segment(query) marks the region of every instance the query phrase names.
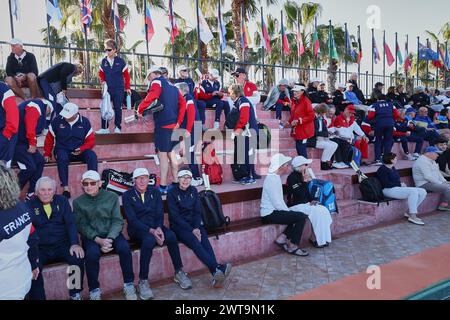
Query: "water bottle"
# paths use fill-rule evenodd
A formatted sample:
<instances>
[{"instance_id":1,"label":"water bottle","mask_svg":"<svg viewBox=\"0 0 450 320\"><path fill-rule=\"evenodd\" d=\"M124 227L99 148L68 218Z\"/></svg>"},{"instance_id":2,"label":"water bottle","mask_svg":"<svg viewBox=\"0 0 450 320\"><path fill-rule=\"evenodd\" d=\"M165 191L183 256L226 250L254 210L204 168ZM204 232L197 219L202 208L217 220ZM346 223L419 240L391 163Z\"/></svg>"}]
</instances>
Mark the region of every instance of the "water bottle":
<instances>
[{"instance_id":1,"label":"water bottle","mask_svg":"<svg viewBox=\"0 0 450 320\"><path fill-rule=\"evenodd\" d=\"M131 95L127 94L126 98L126 102L127 110L131 110Z\"/></svg>"}]
</instances>

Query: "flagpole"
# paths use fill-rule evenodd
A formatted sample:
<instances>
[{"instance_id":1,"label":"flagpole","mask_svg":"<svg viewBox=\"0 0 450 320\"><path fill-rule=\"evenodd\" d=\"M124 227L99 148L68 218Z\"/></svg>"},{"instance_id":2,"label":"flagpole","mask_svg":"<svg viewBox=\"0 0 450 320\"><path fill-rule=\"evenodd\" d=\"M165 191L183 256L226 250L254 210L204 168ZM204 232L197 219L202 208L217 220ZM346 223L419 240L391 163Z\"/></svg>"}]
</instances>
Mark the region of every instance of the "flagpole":
<instances>
[{"instance_id":1,"label":"flagpole","mask_svg":"<svg viewBox=\"0 0 450 320\"><path fill-rule=\"evenodd\" d=\"M374 83L374 49L375 51L374 43L375 45L374 40L374 30L373 28L371 29L372 35L372 87Z\"/></svg>"},{"instance_id":2,"label":"flagpole","mask_svg":"<svg viewBox=\"0 0 450 320\"><path fill-rule=\"evenodd\" d=\"M344 24L345 28L345 51L346 51L349 45L348 40L348 30L347 23ZM347 79L348 63L347 58L347 52L346 52L345 59L345 79Z\"/></svg>"},{"instance_id":3,"label":"flagpole","mask_svg":"<svg viewBox=\"0 0 450 320\"><path fill-rule=\"evenodd\" d=\"M261 52L262 70L262 76L263 86L265 89L265 76L264 63L265 65L264 53L265 49L264 51L265 45L261 46ZM262 37L261 41L265 43L264 34L263 25L261 25L262 30ZM263 8L261 5L261 23L262 23L264 18L263 17ZM219 3L220 5L220 0Z\"/></svg>"},{"instance_id":4,"label":"flagpole","mask_svg":"<svg viewBox=\"0 0 450 320\"><path fill-rule=\"evenodd\" d=\"M48 16L48 11L46 15L47 25L47 33L48 39L49 53L49 61L51 67L53 64L52 50L51 45L51 39L50 24ZM45 0L45 5L47 5L47 0Z\"/></svg>"},{"instance_id":5,"label":"flagpole","mask_svg":"<svg viewBox=\"0 0 450 320\"><path fill-rule=\"evenodd\" d=\"M245 31L245 20L244 7L244 3L242 3L241 6L241 26L244 25L244 33ZM242 62L245 63L245 43L246 39L242 37L244 37L244 35L242 33L242 28L241 28L241 39L244 39L244 46L240 49L242 49Z\"/></svg>"},{"instance_id":6,"label":"flagpole","mask_svg":"<svg viewBox=\"0 0 450 320\"><path fill-rule=\"evenodd\" d=\"M333 21L329 20L329 52L329 66L332 66L332 49L333 51L332 45L333 47L332 38L332 22ZM332 73L331 72L331 67L330 69L328 72Z\"/></svg>"},{"instance_id":7,"label":"flagpole","mask_svg":"<svg viewBox=\"0 0 450 320\"><path fill-rule=\"evenodd\" d=\"M403 63L406 63L406 61L409 57L409 35L406 35L406 49L407 49L405 53L405 62ZM405 79L409 78L408 77L408 68L404 68L405 72Z\"/></svg>"},{"instance_id":8,"label":"flagpole","mask_svg":"<svg viewBox=\"0 0 450 320\"><path fill-rule=\"evenodd\" d=\"M149 49L148 32L148 27L146 19L147 5L147 0L143 0L144 2L144 21L145 35L146 45L147 61L148 65L150 64Z\"/></svg>"},{"instance_id":9,"label":"flagpole","mask_svg":"<svg viewBox=\"0 0 450 320\"><path fill-rule=\"evenodd\" d=\"M427 85L428 87L429 73L429 60L426 60L426 75ZM430 44L429 45L429 40L428 38L426 39L427 43L427 48L429 48Z\"/></svg>"},{"instance_id":10,"label":"flagpole","mask_svg":"<svg viewBox=\"0 0 450 320\"><path fill-rule=\"evenodd\" d=\"M120 25L118 26L116 26L115 16L113 16L113 24L115 36L115 41L117 46L119 47L118 36L118 30L116 29L120 29ZM118 10L118 5L116 6L116 1L118 0L113 0L113 3L112 3L114 10L115 10L117 6L117 12ZM119 12L116 13L115 11L114 14L117 14L118 18L119 16Z\"/></svg>"},{"instance_id":11,"label":"flagpole","mask_svg":"<svg viewBox=\"0 0 450 320\"><path fill-rule=\"evenodd\" d=\"M385 43L386 45L385 36L385 30L383 30L383 83L387 82L385 81L386 69L386 56Z\"/></svg>"},{"instance_id":12,"label":"flagpole","mask_svg":"<svg viewBox=\"0 0 450 320\"><path fill-rule=\"evenodd\" d=\"M299 36L301 41L303 42L302 35L300 27L300 12L297 8L297 28L298 36ZM300 50L301 49L297 48L298 58L299 76L299 80L302 80L300 79L301 71L301 54L299 54ZM297 46L301 45L300 44L298 40L297 42Z\"/></svg>"},{"instance_id":13,"label":"flagpole","mask_svg":"<svg viewBox=\"0 0 450 320\"><path fill-rule=\"evenodd\" d=\"M87 59L85 60L87 61L86 76L87 83L91 82L90 81L90 60L88 48L87 28L86 24L85 23L83 26L84 26L85 46Z\"/></svg>"},{"instance_id":14,"label":"flagpole","mask_svg":"<svg viewBox=\"0 0 450 320\"><path fill-rule=\"evenodd\" d=\"M220 59L221 61L220 66L221 80L222 86L224 82L223 77L224 77L223 72L224 67L223 60L223 52L222 45L223 44L219 43L220 55ZM220 25L219 27L222 28L222 24L221 5L221 0L219 0L218 3L218 10ZM220 35L222 32L222 30L220 30ZM264 78L264 74L263 72L263 76ZM222 39L221 40L222 42Z\"/></svg>"},{"instance_id":15,"label":"flagpole","mask_svg":"<svg viewBox=\"0 0 450 320\"><path fill-rule=\"evenodd\" d=\"M395 32L395 83L397 86L398 80L398 69L397 71L398 65L398 61L397 53L398 53L397 49L400 50L400 47L397 46L398 42L398 34L399 33Z\"/></svg>"},{"instance_id":16,"label":"flagpole","mask_svg":"<svg viewBox=\"0 0 450 320\"><path fill-rule=\"evenodd\" d=\"M439 73L439 69L440 68L436 67L436 84L435 88L437 89L438 88L438 84L439 80L438 81ZM440 60L439 42L439 40L437 40L437 51L436 51L438 56L438 60Z\"/></svg>"},{"instance_id":17,"label":"flagpole","mask_svg":"<svg viewBox=\"0 0 450 320\"><path fill-rule=\"evenodd\" d=\"M317 54L315 58L315 75L317 78L318 74L318 59L319 54ZM319 43L319 48L320 46L320 42L318 40L317 23L317 15L315 18L315 31L317 35L317 40ZM315 47L315 44L314 45Z\"/></svg>"},{"instance_id":18,"label":"flagpole","mask_svg":"<svg viewBox=\"0 0 450 320\"><path fill-rule=\"evenodd\" d=\"M196 6L197 24L197 36L198 54L198 63L202 72L206 72L201 66L201 60L202 56L201 49L200 28L199 5L199 0L196 0Z\"/></svg>"},{"instance_id":19,"label":"flagpole","mask_svg":"<svg viewBox=\"0 0 450 320\"><path fill-rule=\"evenodd\" d=\"M420 58L419 52L420 50L420 36L418 36L417 39L418 43L417 41L417 59L416 68L417 70L416 69L417 87L419 84L419 74Z\"/></svg>"},{"instance_id":20,"label":"flagpole","mask_svg":"<svg viewBox=\"0 0 450 320\"><path fill-rule=\"evenodd\" d=\"M11 2L12 0L7 1L9 2L9 9L10 21L10 25L11 37L14 38L14 25L13 20L12 9Z\"/></svg>"},{"instance_id":21,"label":"flagpole","mask_svg":"<svg viewBox=\"0 0 450 320\"><path fill-rule=\"evenodd\" d=\"M283 12L281 9L281 26L282 30L281 39L281 58L282 74L282 78L284 78L284 31L283 16Z\"/></svg>"},{"instance_id":22,"label":"flagpole","mask_svg":"<svg viewBox=\"0 0 450 320\"><path fill-rule=\"evenodd\" d=\"M358 25L358 44L359 54L361 54L362 48L362 46L361 48L359 44L360 42L360 25ZM359 61L358 66L358 84L360 84L360 79L361 65L361 61Z\"/></svg>"}]
</instances>

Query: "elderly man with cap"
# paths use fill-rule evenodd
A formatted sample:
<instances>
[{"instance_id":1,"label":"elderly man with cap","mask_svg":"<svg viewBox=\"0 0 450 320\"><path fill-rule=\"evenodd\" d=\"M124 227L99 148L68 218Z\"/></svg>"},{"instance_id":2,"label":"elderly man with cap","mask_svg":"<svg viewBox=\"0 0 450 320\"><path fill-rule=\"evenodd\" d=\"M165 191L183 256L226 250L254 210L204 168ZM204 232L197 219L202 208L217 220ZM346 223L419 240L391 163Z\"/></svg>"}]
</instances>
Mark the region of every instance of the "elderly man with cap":
<instances>
[{"instance_id":1,"label":"elderly man with cap","mask_svg":"<svg viewBox=\"0 0 450 320\"><path fill-rule=\"evenodd\" d=\"M134 279L132 255L129 245L122 234L122 230L124 223L120 210L119 197L114 193L104 190L100 188L102 184L100 176L97 171L89 170L82 175L81 183L84 194L80 196L73 201L73 210L85 253L85 261L86 271L91 300L101 300L101 292L100 285L98 280L100 268L100 258L103 253L108 253L114 250L119 256L120 263L124 284L124 295L127 300L137 300L136 291L134 285Z\"/></svg>"},{"instance_id":2,"label":"elderly man with cap","mask_svg":"<svg viewBox=\"0 0 450 320\"><path fill-rule=\"evenodd\" d=\"M5 83L0 81L0 99L1 103L0 112L0 161L4 161L8 167L10 167L17 138L16 134L17 134L19 126L19 112L14 93Z\"/></svg>"},{"instance_id":3,"label":"elderly man with cap","mask_svg":"<svg viewBox=\"0 0 450 320\"><path fill-rule=\"evenodd\" d=\"M200 101L205 101L207 107L213 107L215 104L215 116L214 129L218 129L220 125L220 118L223 109L224 111L225 119L228 114L230 110L230 106L227 102L222 100L222 98L224 95L221 91L221 84L219 80L220 75L218 69L211 69L209 73L208 79L203 80L199 88L199 92L197 96Z\"/></svg>"},{"instance_id":4,"label":"elderly man with cap","mask_svg":"<svg viewBox=\"0 0 450 320\"><path fill-rule=\"evenodd\" d=\"M12 51L7 60L6 67L6 76L5 81L15 94L17 96L24 100L26 99L25 95L21 88L28 87L30 91L31 98L38 98L38 88L37 84L38 68L35 55L23 49L23 42L19 39L15 38L10 41L11 51Z\"/></svg>"},{"instance_id":5,"label":"elderly man with cap","mask_svg":"<svg viewBox=\"0 0 450 320\"><path fill-rule=\"evenodd\" d=\"M421 107L425 107L430 106L431 100L430 102L430 98L425 92L425 87L421 86L418 86L414 88L414 93L411 97L412 103L413 101L413 105L417 110Z\"/></svg>"},{"instance_id":6,"label":"elderly man with cap","mask_svg":"<svg viewBox=\"0 0 450 320\"><path fill-rule=\"evenodd\" d=\"M310 100L306 95L306 87L299 85L295 85L293 89L294 94L291 115L288 122L291 127L292 125L292 131L291 135L296 142L296 148L298 155L301 155L307 158L307 140L315 135L315 127L314 123L315 117L315 113Z\"/></svg>"},{"instance_id":7,"label":"elderly man with cap","mask_svg":"<svg viewBox=\"0 0 450 320\"><path fill-rule=\"evenodd\" d=\"M161 193L166 194L168 181L169 163L170 163L172 175L175 184L177 182L176 177L178 170L178 163L175 152L173 152L173 148L178 144L178 140L173 142L172 137L173 131L179 129L183 121L186 110L186 101L177 88L171 84L162 76L160 68L153 66L147 71L147 78L150 82L149 89L147 95L138 107L138 115L142 116L143 112L157 99L162 103L164 109L153 114L155 125L154 133L155 145L160 161L160 179L161 177L160 189Z\"/></svg>"},{"instance_id":8,"label":"elderly man with cap","mask_svg":"<svg viewBox=\"0 0 450 320\"><path fill-rule=\"evenodd\" d=\"M191 249L203 264L207 266L213 277L212 283L213 287L222 287L225 280L231 272L231 263L219 264L212 247L209 241L207 232L203 225L202 216L203 209L200 200L197 189L191 185L192 173L187 169L182 169L178 172L179 186L168 191L167 199L169 215L170 228L175 232L177 239Z\"/></svg>"},{"instance_id":9,"label":"elderly man with cap","mask_svg":"<svg viewBox=\"0 0 450 320\"><path fill-rule=\"evenodd\" d=\"M268 110L275 107L276 113L276 119L279 120L279 126L281 130L284 126L282 122L282 111L284 106L288 107L291 103L291 97L289 93L288 86L289 84L287 79L282 79L278 81L276 86L272 87L265 102L264 101L263 110Z\"/></svg>"},{"instance_id":10,"label":"elderly man with cap","mask_svg":"<svg viewBox=\"0 0 450 320\"><path fill-rule=\"evenodd\" d=\"M173 231L164 226L164 212L161 194L157 188L149 185L149 171L145 168L136 168L133 173L134 187L123 194L122 201L125 214L128 224L128 233L131 239L140 244L140 267L138 288L141 300L153 299L153 293L148 284L149 268L152 252L156 245L160 246L167 245L175 272L174 281L179 284L182 289L188 289L192 287L191 281L183 270L183 266L180 255L177 239Z\"/></svg>"},{"instance_id":11,"label":"elderly man with cap","mask_svg":"<svg viewBox=\"0 0 450 320\"><path fill-rule=\"evenodd\" d=\"M336 112L338 115L344 111L345 107L351 104L345 97L344 92L346 88L345 84L341 83L339 83L336 88L336 90L333 94L332 99L333 99L332 103L335 107L336 108Z\"/></svg>"},{"instance_id":12,"label":"elderly man with cap","mask_svg":"<svg viewBox=\"0 0 450 320\"><path fill-rule=\"evenodd\" d=\"M51 102L45 99L35 99L22 102L19 106L19 127L17 143L14 152L13 162L18 164L20 171L18 175L21 189L29 182L27 197L29 200L33 194L37 180L42 176L45 161L43 156L37 149L37 136L42 134L45 128L47 122L50 118L53 111L53 106Z\"/></svg>"},{"instance_id":13,"label":"elderly man with cap","mask_svg":"<svg viewBox=\"0 0 450 320\"><path fill-rule=\"evenodd\" d=\"M291 211L284 201L283 189L281 176L288 174L290 170L291 157L284 156L283 154L276 154L271 158L271 162L268 170L268 174L264 180L260 210L261 219L264 224L278 224L287 226L283 233L278 236L275 243L289 253L298 256L307 256L308 252L299 247L307 215L301 212Z\"/></svg>"},{"instance_id":14,"label":"elderly man with cap","mask_svg":"<svg viewBox=\"0 0 450 320\"><path fill-rule=\"evenodd\" d=\"M347 83L346 86L346 90L344 93L344 99L350 103L354 105L361 105L362 103L357 97L356 93L354 92L353 91L354 85L351 83Z\"/></svg>"},{"instance_id":15,"label":"elderly man with cap","mask_svg":"<svg viewBox=\"0 0 450 320\"><path fill-rule=\"evenodd\" d=\"M73 103L68 103L64 105L63 109L58 116L54 118L49 127L49 130L46 136L44 144L44 154L45 162L49 162L52 157L52 150L56 160L58 169L58 173L63 189L63 195L70 199L69 178L69 163L72 161L81 161L87 164L87 169L97 171L98 165L97 156L93 150L95 143L94 133L91 127L89 120L78 113L78 106Z\"/></svg>"},{"instance_id":16,"label":"elderly man with cap","mask_svg":"<svg viewBox=\"0 0 450 320\"><path fill-rule=\"evenodd\" d=\"M350 78L348 81L348 82L353 84L353 91L356 95L359 100L364 104L365 102L365 98L363 93L361 89L359 88L358 83L358 74L356 73L352 73Z\"/></svg>"},{"instance_id":17,"label":"elderly man with cap","mask_svg":"<svg viewBox=\"0 0 450 320\"><path fill-rule=\"evenodd\" d=\"M443 201L439 204L438 210L446 211L450 211L450 184L443 176L436 161L438 158L441 151L437 147L431 146L425 149L423 154L416 160L412 168L413 178L416 186L425 189L426 191L440 193L443 197Z\"/></svg>"},{"instance_id":18,"label":"elderly man with cap","mask_svg":"<svg viewBox=\"0 0 450 320\"><path fill-rule=\"evenodd\" d=\"M63 196L55 194L56 190L56 181L48 177L41 177L36 184L36 197L27 202L32 214L32 221L39 238L39 264L40 272L38 278L32 282L32 286L29 295L31 300L44 300L46 299L42 274L43 266L49 263L60 261L65 261L71 266L76 266L80 272L77 281L79 287L69 289L69 295L72 300L81 300L80 293L82 290L84 275L84 252L79 243L77 227L75 222L75 218L68 200Z\"/></svg>"},{"instance_id":19,"label":"elderly man with cap","mask_svg":"<svg viewBox=\"0 0 450 320\"><path fill-rule=\"evenodd\" d=\"M331 104L333 101L325 90L325 82L320 82L318 89L315 93L315 94L310 96L311 101L313 104L317 104L322 103Z\"/></svg>"},{"instance_id":20,"label":"elderly man with cap","mask_svg":"<svg viewBox=\"0 0 450 320\"><path fill-rule=\"evenodd\" d=\"M312 77L311 79L310 77L309 83L307 89L307 93L310 95L316 95L314 94L318 91L318 87L321 81L320 79L316 77Z\"/></svg>"}]
</instances>

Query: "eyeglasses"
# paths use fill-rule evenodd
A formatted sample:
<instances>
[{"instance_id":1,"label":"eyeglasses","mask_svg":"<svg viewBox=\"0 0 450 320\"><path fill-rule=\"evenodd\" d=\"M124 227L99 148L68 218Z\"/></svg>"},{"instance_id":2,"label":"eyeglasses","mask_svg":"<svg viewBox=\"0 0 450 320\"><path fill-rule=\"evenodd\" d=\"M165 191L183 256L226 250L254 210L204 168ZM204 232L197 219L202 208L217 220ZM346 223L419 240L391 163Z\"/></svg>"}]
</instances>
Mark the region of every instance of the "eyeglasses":
<instances>
[{"instance_id":1,"label":"eyeglasses","mask_svg":"<svg viewBox=\"0 0 450 320\"><path fill-rule=\"evenodd\" d=\"M106 48L105 50L106 52L110 52L114 50L110 48Z\"/></svg>"},{"instance_id":2,"label":"eyeglasses","mask_svg":"<svg viewBox=\"0 0 450 320\"><path fill-rule=\"evenodd\" d=\"M89 182L82 182L82 186L86 187L89 186L96 186L98 182L99 181L93 181Z\"/></svg>"}]
</instances>

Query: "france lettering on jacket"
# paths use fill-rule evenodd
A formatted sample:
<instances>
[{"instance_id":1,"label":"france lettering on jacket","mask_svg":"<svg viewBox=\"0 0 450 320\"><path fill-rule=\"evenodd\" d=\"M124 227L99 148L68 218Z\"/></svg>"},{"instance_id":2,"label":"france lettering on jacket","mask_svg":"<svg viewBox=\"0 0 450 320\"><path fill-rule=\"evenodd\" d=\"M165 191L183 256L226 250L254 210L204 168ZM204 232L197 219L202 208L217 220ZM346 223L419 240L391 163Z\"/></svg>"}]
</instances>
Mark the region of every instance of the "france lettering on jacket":
<instances>
[{"instance_id":1,"label":"france lettering on jacket","mask_svg":"<svg viewBox=\"0 0 450 320\"><path fill-rule=\"evenodd\" d=\"M11 209L7 210L0 215L0 226L1 230L0 235L0 240L9 239L19 233L27 227L31 222L31 217L30 213L26 210L19 212L19 208L23 209L23 206L18 207Z\"/></svg>"}]
</instances>

